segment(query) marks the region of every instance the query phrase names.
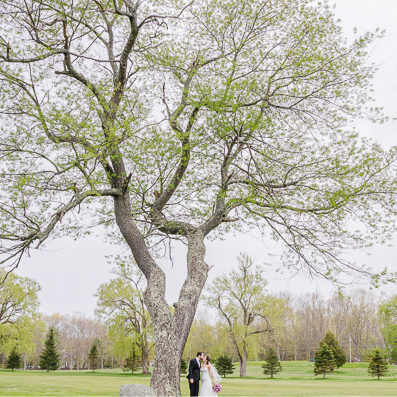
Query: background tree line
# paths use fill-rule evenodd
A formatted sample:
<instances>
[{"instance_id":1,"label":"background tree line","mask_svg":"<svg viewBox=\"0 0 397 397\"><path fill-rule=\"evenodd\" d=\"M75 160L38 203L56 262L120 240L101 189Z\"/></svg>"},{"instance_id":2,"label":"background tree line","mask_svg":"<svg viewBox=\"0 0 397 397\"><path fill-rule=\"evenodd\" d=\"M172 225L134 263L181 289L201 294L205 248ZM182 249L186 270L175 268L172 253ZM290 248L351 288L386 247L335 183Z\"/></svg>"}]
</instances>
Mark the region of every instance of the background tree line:
<instances>
[{"instance_id":1,"label":"background tree line","mask_svg":"<svg viewBox=\"0 0 397 397\"><path fill-rule=\"evenodd\" d=\"M320 342L329 330L335 334L349 361L351 352L351 361L366 359L365 352L373 347L386 347L385 336L383 332L384 322L379 318L378 313L382 299L375 293L367 290L353 290L344 295L336 292L332 297L326 298L322 296L317 292L298 295L279 293L267 296L280 305L269 307L268 320L271 327L271 331L249 337L247 353L248 360L263 360L267 348L274 347L282 360L312 360ZM225 352L232 357L234 361L238 361L236 350L231 343L227 325L219 317L214 317L214 323L208 325L208 317L207 313L197 316L193 324L186 347L184 356L188 357L201 346L203 351L210 351L214 355Z\"/></svg>"},{"instance_id":2,"label":"background tree line","mask_svg":"<svg viewBox=\"0 0 397 397\"><path fill-rule=\"evenodd\" d=\"M183 356L185 360L194 356L197 351L207 351L215 358L225 354L232 358L233 362L240 362L240 376L246 376L241 368L247 360L264 360L269 347L274 349L281 360L313 360L320 343L329 330L334 334L349 361L364 360L371 349L381 347L397 363L397 297L387 298L369 290L352 290L346 293L336 292L330 297L321 296L318 292L296 295L285 292L273 293L266 292L267 282L263 277L260 266L255 266L247 255L241 255L239 269L216 279L207 288L199 311L192 325ZM0 361L4 368L11 353L14 349L20 355L22 368L34 368L39 365L47 330L53 328L59 357L59 365L61 369L123 368L133 371L140 367L143 373L148 373L153 359L154 343L151 320L142 299L143 284L141 275L133 266L119 263L114 270L115 277L110 281L98 286L96 319L79 314L69 315L54 314L49 316L38 313L38 297L39 285L32 280L10 274L0 289ZM90 363L90 352L95 344L96 352Z\"/></svg>"}]
</instances>

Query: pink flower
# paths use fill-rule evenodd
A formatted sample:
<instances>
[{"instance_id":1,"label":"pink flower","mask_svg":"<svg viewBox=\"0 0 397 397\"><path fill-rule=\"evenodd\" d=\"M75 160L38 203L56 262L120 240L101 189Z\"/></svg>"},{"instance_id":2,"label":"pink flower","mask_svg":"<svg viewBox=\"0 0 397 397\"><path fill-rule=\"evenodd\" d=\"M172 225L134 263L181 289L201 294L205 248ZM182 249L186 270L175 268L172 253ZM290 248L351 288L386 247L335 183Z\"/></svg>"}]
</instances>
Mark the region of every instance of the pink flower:
<instances>
[{"instance_id":1,"label":"pink flower","mask_svg":"<svg viewBox=\"0 0 397 397\"><path fill-rule=\"evenodd\" d=\"M220 384L216 384L213 386L213 390L217 393L219 393L222 389L222 388Z\"/></svg>"}]
</instances>

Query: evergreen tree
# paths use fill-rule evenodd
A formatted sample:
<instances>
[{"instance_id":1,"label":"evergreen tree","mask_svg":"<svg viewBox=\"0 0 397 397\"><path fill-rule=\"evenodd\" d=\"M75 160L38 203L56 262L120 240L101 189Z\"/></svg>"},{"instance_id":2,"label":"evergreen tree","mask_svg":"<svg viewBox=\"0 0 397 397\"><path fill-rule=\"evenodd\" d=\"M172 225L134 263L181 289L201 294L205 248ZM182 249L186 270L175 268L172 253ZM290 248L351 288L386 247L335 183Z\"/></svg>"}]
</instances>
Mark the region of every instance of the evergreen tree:
<instances>
[{"instance_id":1,"label":"evergreen tree","mask_svg":"<svg viewBox=\"0 0 397 397\"><path fill-rule=\"evenodd\" d=\"M315 375L322 374L324 378L327 372L331 372L335 369L336 365L335 359L332 351L327 344L321 343L319 348L316 352L315 356L315 360L314 371Z\"/></svg>"},{"instance_id":2,"label":"evergreen tree","mask_svg":"<svg viewBox=\"0 0 397 397\"><path fill-rule=\"evenodd\" d=\"M276 352L273 348L270 348L267 352L265 358L265 363L262 365L263 373L269 375L270 373L271 378L275 377L272 375L276 374L282 370L281 364L279 360L278 354Z\"/></svg>"},{"instance_id":3,"label":"evergreen tree","mask_svg":"<svg viewBox=\"0 0 397 397\"><path fill-rule=\"evenodd\" d=\"M181 367L180 371L183 375L184 374L187 372L187 362L183 359L181 359Z\"/></svg>"},{"instance_id":4,"label":"evergreen tree","mask_svg":"<svg viewBox=\"0 0 397 397\"><path fill-rule=\"evenodd\" d=\"M392 360L392 363L393 361L396 365L397 363L397 346L393 348L390 355ZM397 345L397 341L396 339L396 343Z\"/></svg>"},{"instance_id":5,"label":"evergreen tree","mask_svg":"<svg viewBox=\"0 0 397 397\"><path fill-rule=\"evenodd\" d=\"M378 381L382 375L383 376L387 375L388 371L388 364L385 357L377 348L371 356L370 361L368 367L368 373L373 376L377 376Z\"/></svg>"},{"instance_id":6,"label":"evergreen tree","mask_svg":"<svg viewBox=\"0 0 397 397\"><path fill-rule=\"evenodd\" d=\"M332 332L328 331L325 336L321 342L327 344L331 350L334 356L337 368L341 367L342 366L346 363L346 356L343 350L340 346L337 339L336 338Z\"/></svg>"},{"instance_id":7,"label":"evergreen tree","mask_svg":"<svg viewBox=\"0 0 397 397\"><path fill-rule=\"evenodd\" d=\"M51 370L57 370L59 367L59 355L56 348L55 339L55 331L53 327L51 327L48 332L46 341L45 342L45 347L43 351L40 356L40 365L41 369L46 369L48 373Z\"/></svg>"},{"instance_id":8,"label":"evergreen tree","mask_svg":"<svg viewBox=\"0 0 397 397\"><path fill-rule=\"evenodd\" d=\"M20 361L20 356L16 350L16 347L14 347L10 354L10 355L7 361L7 366L6 368L14 370L16 367L16 369L20 368L21 360Z\"/></svg>"},{"instance_id":9,"label":"evergreen tree","mask_svg":"<svg viewBox=\"0 0 397 397\"><path fill-rule=\"evenodd\" d=\"M235 365L232 362L231 358L229 358L226 354L222 354L224 355L219 356L217 360L215 362L215 366L217 370L220 375L223 375L224 378L228 374L233 374Z\"/></svg>"},{"instance_id":10,"label":"evergreen tree","mask_svg":"<svg viewBox=\"0 0 397 397\"><path fill-rule=\"evenodd\" d=\"M98 368L98 361L99 357L97 341L94 341L93 345L91 347L90 352L88 356L89 365L93 372Z\"/></svg>"},{"instance_id":11,"label":"evergreen tree","mask_svg":"<svg viewBox=\"0 0 397 397\"><path fill-rule=\"evenodd\" d=\"M131 371L132 374L137 371L140 366L139 364L138 354L137 356L136 351L135 344L133 344L131 353L127 359L126 360L123 371L124 370L127 371Z\"/></svg>"}]
</instances>

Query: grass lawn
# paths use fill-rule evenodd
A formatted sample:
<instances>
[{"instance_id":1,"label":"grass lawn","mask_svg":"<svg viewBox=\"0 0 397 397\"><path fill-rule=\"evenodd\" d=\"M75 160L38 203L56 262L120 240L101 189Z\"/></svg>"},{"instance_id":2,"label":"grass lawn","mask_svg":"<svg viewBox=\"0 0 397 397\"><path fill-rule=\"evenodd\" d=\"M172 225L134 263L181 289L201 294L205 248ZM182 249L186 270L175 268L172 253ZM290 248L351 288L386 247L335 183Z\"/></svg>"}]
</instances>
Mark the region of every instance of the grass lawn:
<instances>
[{"instance_id":1,"label":"grass lawn","mask_svg":"<svg viewBox=\"0 0 397 397\"><path fill-rule=\"evenodd\" d=\"M390 375L378 381L368 376L367 371L367 363L358 363L348 364L323 379L314 376L312 364L307 362L283 362L283 371L272 380L261 375L261 362L250 362L248 368L248 378L240 379L238 375L238 367L234 375L226 378L222 383L223 389L219 396L382 396L397 396L397 366L392 366ZM73 372L59 371L50 373L37 371L17 371L1 370L0 375L0 395L19 396L118 396L120 385L128 383L136 383L149 384L151 378L147 376L125 374L118 370L110 370L98 371L94 373L85 371ZM182 395L189 396L187 380L181 377Z\"/></svg>"}]
</instances>

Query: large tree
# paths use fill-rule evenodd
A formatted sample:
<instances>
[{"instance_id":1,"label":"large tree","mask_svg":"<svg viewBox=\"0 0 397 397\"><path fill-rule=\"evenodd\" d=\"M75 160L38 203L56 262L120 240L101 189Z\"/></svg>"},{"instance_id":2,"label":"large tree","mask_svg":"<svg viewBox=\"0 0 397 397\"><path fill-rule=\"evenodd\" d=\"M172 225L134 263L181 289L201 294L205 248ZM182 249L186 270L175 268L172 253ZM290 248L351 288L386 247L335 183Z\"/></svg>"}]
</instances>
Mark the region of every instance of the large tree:
<instances>
[{"instance_id":1,"label":"large tree","mask_svg":"<svg viewBox=\"0 0 397 397\"><path fill-rule=\"evenodd\" d=\"M0 352L6 356L14 349L18 350L23 358L23 367L26 369L27 361L33 359L37 350L37 344L41 345L45 332L45 325L41 318L37 316L33 317L21 317L14 323L0 324Z\"/></svg>"},{"instance_id":2,"label":"large tree","mask_svg":"<svg viewBox=\"0 0 397 397\"><path fill-rule=\"evenodd\" d=\"M253 337L271 331L271 327L266 316L266 312L272 299L265 294L265 290L267 282L262 276L264 269L259 266L255 267L251 258L244 254L239 257L239 267L238 271L233 271L225 275L217 277L210 286L206 300L208 305L216 309L227 326L233 346L239 360L241 377L247 376L246 369L248 357L248 353L251 345L255 341Z\"/></svg>"},{"instance_id":3,"label":"large tree","mask_svg":"<svg viewBox=\"0 0 397 397\"><path fill-rule=\"evenodd\" d=\"M143 274L131 265L119 262L113 272L117 277L107 283L101 284L98 289L96 295L98 299L96 313L107 321L113 324L117 323L121 323L123 327L118 327L122 333L131 333L140 350L142 365L142 371L145 375L149 373L149 354L153 347L152 324L149 314L144 303L144 292L145 286Z\"/></svg>"},{"instance_id":4,"label":"large tree","mask_svg":"<svg viewBox=\"0 0 397 397\"><path fill-rule=\"evenodd\" d=\"M15 267L30 248L42 246L48 238L72 233L76 237L98 223L117 227L146 278L145 302L155 327L156 349L152 385L161 395L178 395L180 358L209 269L205 261L205 239L230 226L256 227L286 244L287 264L330 278L344 270L369 272L341 257L342 249L371 244L378 235L387 238L395 203L393 173L395 150L385 151L379 145L359 139L349 121L367 114L373 65L366 63L369 46L379 34L364 34L348 44L327 2L272 0L167 0L160 2L153 0L0 0L0 111L3 115L1 129L0 227L2 260ZM187 243L187 276L173 311L165 298L165 275L149 248L155 241L174 237Z\"/></svg>"},{"instance_id":5,"label":"large tree","mask_svg":"<svg viewBox=\"0 0 397 397\"><path fill-rule=\"evenodd\" d=\"M0 353L7 355L18 347L18 351L24 354L24 366L28 356L32 354L34 350L34 333L40 329L42 324L37 311L39 306L38 294L40 287L36 281L10 273L9 274L0 268Z\"/></svg>"},{"instance_id":6,"label":"large tree","mask_svg":"<svg viewBox=\"0 0 397 397\"><path fill-rule=\"evenodd\" d=\"M37 295L41 288L37 282L31 279L15 275L16 274L8 274L2 269L0 269L0 324L15 324L20 318L27 317L32 317L37 314L39 303Z\"/></svg>"}]
</instances>

